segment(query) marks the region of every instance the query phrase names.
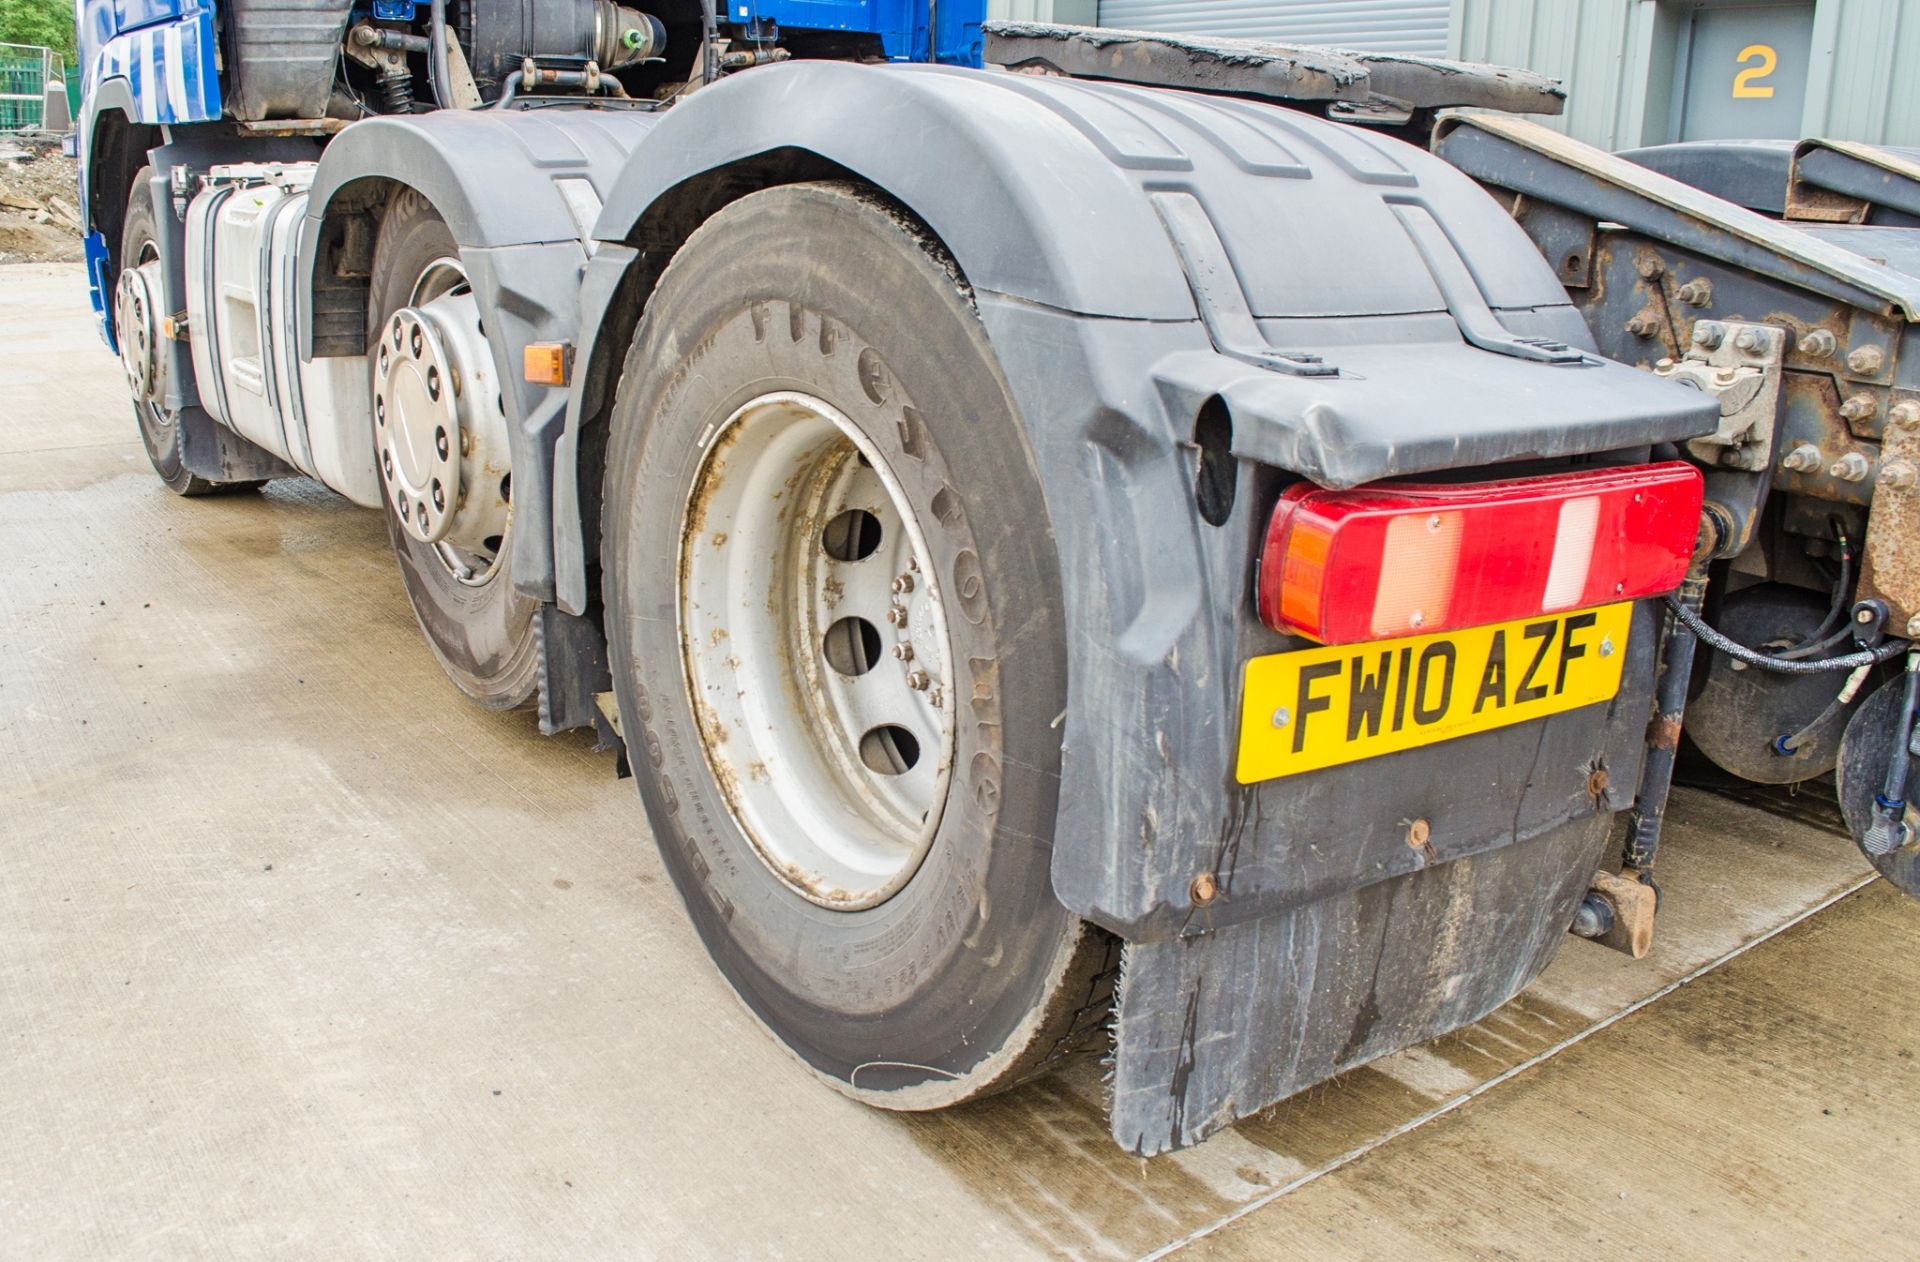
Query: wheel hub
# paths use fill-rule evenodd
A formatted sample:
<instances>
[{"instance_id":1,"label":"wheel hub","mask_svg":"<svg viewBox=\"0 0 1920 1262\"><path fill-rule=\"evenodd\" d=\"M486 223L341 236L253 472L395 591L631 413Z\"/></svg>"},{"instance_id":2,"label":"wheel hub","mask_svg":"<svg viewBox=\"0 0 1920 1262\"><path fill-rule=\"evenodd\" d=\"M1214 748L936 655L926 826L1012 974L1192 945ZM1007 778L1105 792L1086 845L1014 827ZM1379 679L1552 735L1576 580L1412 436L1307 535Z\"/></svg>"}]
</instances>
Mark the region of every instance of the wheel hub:
<instances>
[{"instance_id":1,"label":"wheel hub","mask_svg":"<svg viewBox=\"0 0 1920 1262\"><path fill-rule=\"evenodd\" d=\"M159 290L159 261L151 260L138 266L123 268L115 292L115 327L120 359L134 400L143 403L157 403L162 376L159 364L159 332L153 297Z\"/></svg>"},{"instance_id":2,"label":"wheel hub","mask_svg":"<svg viewBox=\"0 0 1920 1262\"><path fill-rule=\"evenodd\" d=\"M387 491L403 529L420 542L436 546L444 562L465 582L483 581L500 554L510 520L510 460L505 416L475 298L463 278L429 298L424 275L413 305L399 309L386 321L374 359L373 405L379 465ZM435 265L446 272L458 266L450 262Z\"/></svg>"},{"instance_id":3,"label":"wheel hub","mask_svg":"<svg viewBox=\"0 0 1920 1262\"><path fill-rule=\"evenodd\" d=\"M947 797L954 741L949 639L924 535L899 484L872 443L841 413L819 398L783 391L758 398L733 414L712 442L689 501L681 547L681 628L688 685L710 766L740 824L768 868L810 901L844 911L875 906L902 888L927 855Z\"/></svg>"}]
</instances>

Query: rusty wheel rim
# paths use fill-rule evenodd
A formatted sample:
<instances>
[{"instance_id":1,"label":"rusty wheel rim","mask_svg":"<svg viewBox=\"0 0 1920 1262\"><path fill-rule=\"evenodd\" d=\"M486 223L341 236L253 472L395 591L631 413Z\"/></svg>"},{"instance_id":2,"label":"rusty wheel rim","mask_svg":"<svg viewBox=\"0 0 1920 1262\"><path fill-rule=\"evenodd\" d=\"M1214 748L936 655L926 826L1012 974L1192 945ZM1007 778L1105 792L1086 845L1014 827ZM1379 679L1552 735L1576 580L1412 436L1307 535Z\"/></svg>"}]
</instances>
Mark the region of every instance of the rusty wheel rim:
<instances>
[{"instance_id":1,"label":"rusty wheel rim","mask_svg":"<svg viewBox=\"0 0 1920 1262\"><path fill-rule=\"evenodd\" d=\"M954 741L949 641L939 586L932 576L924 532L882 455L846 416L819 397L778 391L755 399L731 415L710 440L683 515L679 565L679 618L686 684L710 769L738 823L767 867L797 893L820 906L849 911L877 906L904 887L928 854L947 798Z\"/></svg>"}]
</instances>

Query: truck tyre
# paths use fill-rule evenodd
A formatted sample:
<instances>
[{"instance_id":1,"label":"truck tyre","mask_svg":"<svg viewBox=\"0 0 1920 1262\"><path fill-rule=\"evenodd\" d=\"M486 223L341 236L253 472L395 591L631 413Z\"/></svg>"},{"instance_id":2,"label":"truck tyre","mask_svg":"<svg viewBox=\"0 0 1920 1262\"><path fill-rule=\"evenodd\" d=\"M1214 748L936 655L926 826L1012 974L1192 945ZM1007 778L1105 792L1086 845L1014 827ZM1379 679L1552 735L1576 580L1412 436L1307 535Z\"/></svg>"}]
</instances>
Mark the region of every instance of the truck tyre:
<instances>
[{"instance_id":1,"label":"truck tyre","mask_svg":"<svg viewBox=\"0 0 1920 1262\"><path fill-rule=\"evenodd\" d=\"M371 275L368 337L374 363L374 442L383 477L383 511L405 589L427 641L447 675L466 696L487 709L512 710L532 701L537 683L538 646L534 627L538 604L514 589L511 555L511 475L503 394L485 338L484 325L451 232L431 204L410 189L394 198L380 225Z\"/></svg>"},{"instance_id":2,"label":"truck tyre","mask_svg":"<svg viewBox=\"0 0 1920 1262\"><path fill-rule=\"evenodd\" d=\"M194 475L184 467L178 418L164 406L166 361L158 324L165 312L158 240L148 188L150 168L143 167L132 179L120 245L120 268L112 296L115 339L133 398L133 407L145 451L156 473L170 490L187 497L252 490L263 484L259 481L217 482Z\"/></svg>"},{"instance_id":3,"label":"truck tyre","mask_svg":"<svg viewBox=\"0 0 1920 1262\"><path fill-rule=\"evenodd\" d=\"M603 580L613 679L636 780L666 866L708 950L751 1012L830 1084L867 1103L898 1109L938 1108L1014 1084L1045 1070L1104 1030L1119 945L1055 900L1049 874L1067 683L1057 557L1023 430L961 275L921 225L859 185L816 182L755 192L714 215L675 256L650 299L624 367L610 426L603 528Z\"/></svg>"}]
</instances>

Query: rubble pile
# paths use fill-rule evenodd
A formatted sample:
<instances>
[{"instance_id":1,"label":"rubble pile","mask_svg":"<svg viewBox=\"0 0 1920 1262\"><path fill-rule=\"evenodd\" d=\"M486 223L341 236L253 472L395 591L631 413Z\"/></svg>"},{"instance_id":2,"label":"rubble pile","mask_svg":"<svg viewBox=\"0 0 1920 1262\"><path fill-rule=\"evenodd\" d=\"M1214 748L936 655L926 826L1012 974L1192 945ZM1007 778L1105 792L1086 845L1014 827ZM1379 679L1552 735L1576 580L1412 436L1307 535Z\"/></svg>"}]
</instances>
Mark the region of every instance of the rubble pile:
<instances>
[{"instance_id":1,"label":"rubble pile","mask_svg":"<svg viewBox=\"0 0 1920 1262\"><path fill-rule=\"evenodd\" d=\"M77 165L74 159L62 155L56 143L0 137L0 263L76 261L83 257L81 241L83 227L76 184Z\"/></svg>"}]
</instances>

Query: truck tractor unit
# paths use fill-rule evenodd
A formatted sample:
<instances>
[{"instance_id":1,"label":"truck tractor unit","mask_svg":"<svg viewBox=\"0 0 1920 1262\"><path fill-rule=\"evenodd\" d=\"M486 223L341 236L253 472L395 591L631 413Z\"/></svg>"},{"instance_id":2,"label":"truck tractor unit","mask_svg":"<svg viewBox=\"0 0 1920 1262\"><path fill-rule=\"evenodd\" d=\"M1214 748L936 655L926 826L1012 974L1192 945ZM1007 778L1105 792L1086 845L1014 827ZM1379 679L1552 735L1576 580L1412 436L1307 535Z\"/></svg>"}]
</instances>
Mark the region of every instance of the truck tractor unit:
<instances>
[{"instance_id":1,"label":"truck tractor unit","mask_svg":"<svg viewBox=\"0 0 1920 1262\"><path fill-rule=\"evenodd\" d=\"M1673 774L1835 783L1859 845L1896 884L1920 887L1905 798L1917 687L1920 550L1920 157L1852 144L1678 146L1615 157L1521 118L1560 110L1560 87L1525 71L1276 45L985 20L978 0L662 0L646 12L607 0L83 0L82 191L92 292L156 473L187 498L307 477L380 515L426 643L459 693L552 733L590 727L614 754L704 945L750 1012L828 1085L880 1108L937 1109L1030 1079L1079 1054L1105 1055L1115 1140L1143 1156L1175 1149L1344 1070L1474 1021L1533 979L1570 930L1643 955L1655 930L1657 846Z\"/></svg>"}]
</instances>

